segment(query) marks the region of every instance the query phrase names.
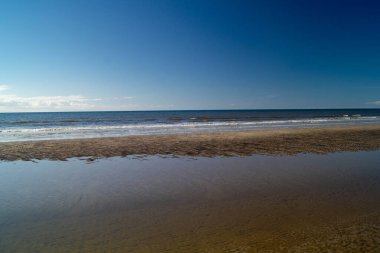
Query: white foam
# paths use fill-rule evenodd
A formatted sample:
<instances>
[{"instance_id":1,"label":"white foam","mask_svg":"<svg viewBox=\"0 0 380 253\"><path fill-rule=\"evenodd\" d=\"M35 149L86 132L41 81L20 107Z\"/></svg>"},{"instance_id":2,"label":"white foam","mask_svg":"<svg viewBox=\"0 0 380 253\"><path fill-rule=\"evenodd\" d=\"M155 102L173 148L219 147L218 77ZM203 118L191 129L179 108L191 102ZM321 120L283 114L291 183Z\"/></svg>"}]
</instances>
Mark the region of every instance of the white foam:
<instances>
[{"instance_id":1,"label":"white foam","mask_svg":"<svg viewBox=\"0 0 380 253\"><path fill-rule=\"evenodd\" d=\"M225 127L264 126L283 125L310 124L330 122L331 123L338 122L336 123L348 121L380 120L379 117L374 116L370 117L351 118L347 117L333 118L305 119L289 120L279 120L257 121L238 121L230 122L232 121L222 122L191 122L175 123L171 124L167 123L153 124L136 124L113 126L95 126L63 127L34 128L30 129L26 128L18 129L13 128L9 129L0 129L1 132L5 133L18 132L22 133L45 132L89 131L92 130L125 130L132 129L130 130L147 129L159 129L190 128L217 127Z\"/></svg>"},{"instance_id":2,"label":"white foam","mask_svg":"<svg viewBox=\"0 0 380 253\"><path fill-rule=\"evenodd\" d=\"M205 122L186 122L170 123L148 124L134 124L114 126L98 126L94 125L86 126L64 127L30 128L18 128L0 129L0 142L20 140L47 139L78 138L89 138L103 136L121 136L132 135L155 134L180 133L184 133L206 131L222 131L245 130L270 127L296 127L322 125L360 124L372 123L376 122L380 123L380 116L362 117L344 117L330 118L304 119L286 120L247 121L233 121Z\"/></svg>"}]
</instances>

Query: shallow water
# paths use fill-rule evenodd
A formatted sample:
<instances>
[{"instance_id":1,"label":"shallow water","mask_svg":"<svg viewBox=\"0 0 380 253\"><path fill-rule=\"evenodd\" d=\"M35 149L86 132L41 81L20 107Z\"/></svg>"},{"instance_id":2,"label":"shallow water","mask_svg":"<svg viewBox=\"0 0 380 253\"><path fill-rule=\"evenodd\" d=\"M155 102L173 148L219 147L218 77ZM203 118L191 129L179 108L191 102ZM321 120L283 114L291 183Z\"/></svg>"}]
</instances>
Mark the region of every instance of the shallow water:
<instances>
[{"instance_id":1,"label":"shallow water","mask_svg":"<svg viewBox=\"0 0 380 253\"><path fill-rule=\"evenodd\" d=\"M141 157L104 159L89 163L84 160L75 159L64 162L51 161L27 162L0 162L0 252L289 252L319 252L328 250L350 252L377 252L380 247L380 150L371 152L339 153L324 155L306 155L275 157L267 156L204 158L174 157Z\"/></svg>"}]
</instances>

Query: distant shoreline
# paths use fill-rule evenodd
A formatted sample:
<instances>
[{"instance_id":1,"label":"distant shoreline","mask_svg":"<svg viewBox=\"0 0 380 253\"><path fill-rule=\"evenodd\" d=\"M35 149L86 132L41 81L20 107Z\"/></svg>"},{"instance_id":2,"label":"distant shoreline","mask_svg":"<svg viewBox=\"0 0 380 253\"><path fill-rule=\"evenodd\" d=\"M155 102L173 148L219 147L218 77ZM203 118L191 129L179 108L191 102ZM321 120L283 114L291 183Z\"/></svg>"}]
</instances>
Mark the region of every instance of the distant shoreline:
<instances>
[{"instance_id":1,"label":"distant shoreline","mask_svg":"<svg viewBox=\"0 0 380 253\"><path fill-rule=\"evenodd\" d=\"M245 131L183 134L150 135L119 137L111 137L87 139L78 139L31 141L0 143L0 160L4 161L27 160L65 160L69 158L82 157L100 158L133 155L167 155L212 157L217 156L241 156L257 154L276 155L293 155L301 153L316 153L321 154L335 152L349 151L372 150L380 149L380 125L371 125L369 126L342 126L310 127L286 129L269 129Z\"/></svg>"}]
</instances>

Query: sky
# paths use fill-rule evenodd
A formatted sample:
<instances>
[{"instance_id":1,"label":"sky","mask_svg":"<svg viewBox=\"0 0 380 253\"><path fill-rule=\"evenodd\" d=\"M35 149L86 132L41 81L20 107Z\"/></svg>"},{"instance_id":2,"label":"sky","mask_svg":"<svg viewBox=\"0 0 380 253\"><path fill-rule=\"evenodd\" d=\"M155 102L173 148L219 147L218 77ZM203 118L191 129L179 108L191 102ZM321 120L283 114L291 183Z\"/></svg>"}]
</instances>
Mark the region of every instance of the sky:
<instances>
[{"instance_id":1,"label":"sky","mask_svg":"<svg viewBox=\"0 0 380 253\"><path fill-rule=\"evenodd\" d=\"M68 0L62 1L40 0L1 0L0 5L0 112L39 111L141 110L230 109L353 108L380 108L380 2L375 0L339 0L265 0L260 1L152 0L123 1L113 0Z\"/></svg>"}]
</instances>

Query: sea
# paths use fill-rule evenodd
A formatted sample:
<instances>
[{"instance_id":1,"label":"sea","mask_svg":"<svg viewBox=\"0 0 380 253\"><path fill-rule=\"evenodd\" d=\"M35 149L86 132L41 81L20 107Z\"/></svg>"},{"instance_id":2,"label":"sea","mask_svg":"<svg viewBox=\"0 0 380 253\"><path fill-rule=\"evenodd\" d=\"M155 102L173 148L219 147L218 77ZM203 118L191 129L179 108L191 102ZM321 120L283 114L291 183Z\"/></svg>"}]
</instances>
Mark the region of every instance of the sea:
<instances>
[{"instance_id":1,"label":"sea","mask_svg":"<svg viewBox=\"0 0 380 253\"><path fill-rule=\"evenodd\" d=\"M0 142L60 139L70 139L142 135L184 133L251 130L270 128L296 128L308 126L362 125L375 124L380 124L380 109L293 109L291 110L195 110L173 111L124 111L90 112L53 112L31 113L0 113Z\"/></svg>"}]
</instances>

